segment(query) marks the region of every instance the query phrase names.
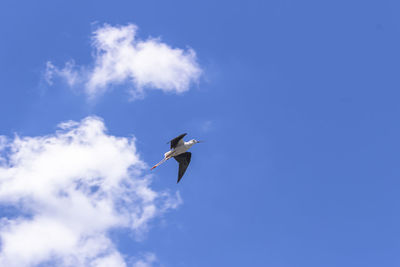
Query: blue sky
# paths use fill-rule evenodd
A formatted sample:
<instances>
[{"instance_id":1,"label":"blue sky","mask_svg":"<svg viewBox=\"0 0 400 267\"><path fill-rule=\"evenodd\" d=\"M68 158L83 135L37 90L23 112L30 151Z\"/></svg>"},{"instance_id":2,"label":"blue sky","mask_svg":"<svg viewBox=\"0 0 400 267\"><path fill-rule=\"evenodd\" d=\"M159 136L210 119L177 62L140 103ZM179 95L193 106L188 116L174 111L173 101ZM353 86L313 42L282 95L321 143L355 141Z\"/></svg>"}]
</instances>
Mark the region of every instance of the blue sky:
<instances>
[{"instance_id":1,"label":"blue sky","mask_svg":"<svg viewBox=\"0 0 400 267\"><path fill-rule=\"evenodd\" d=\"M128 264L150 253L157 258L146 266L270 266L278 267L357 266L398 266L400 262L399 170L398 164L400 144L399 108L400 34L399 4L394 1L203 1L190 2L184 1L7 1L0 2L0 32L3 37L0 43L0 135L13 139L15 134L34 137L54 134L59 123L70 120L78 122L89 116L101 117L111 136L136 138L135 147L142 160L149 165L158 162L168 147L165 142L183 132L188 132L188 137L207 141L192 148L192 163L180 184L176 184L177 164L171 161L154 170L150 187L157 192L167 190L173 196L178 190L183 203L152 219L144 236L138 239L129 227L114 228L106 233ZM128 82L109 86L106 92L94 100L88 99L81 83L71 89L65 82L56 79L52 85L45 82L46 65L49 61L60 69L71 59L79 66L93 66L92 33L106 24L117 27L133 24L138 26L137 37L142 40L153 37L173 48L196 51L196 63L202 71L200 78L181 94L147 89L142 99L130 100L129 91L135 86ZM7 216L7 204L3 203L3 218ZM151 174L146 168L141 175Z\"/></svg>"}]
</instances>

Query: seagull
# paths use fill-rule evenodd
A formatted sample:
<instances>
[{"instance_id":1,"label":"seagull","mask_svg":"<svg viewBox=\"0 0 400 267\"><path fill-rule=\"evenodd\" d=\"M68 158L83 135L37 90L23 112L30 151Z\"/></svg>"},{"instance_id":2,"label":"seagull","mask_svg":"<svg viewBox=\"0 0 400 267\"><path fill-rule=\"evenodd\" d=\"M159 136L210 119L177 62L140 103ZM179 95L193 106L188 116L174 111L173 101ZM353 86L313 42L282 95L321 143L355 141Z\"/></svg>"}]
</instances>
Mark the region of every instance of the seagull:
<instances>
[{"instance_id":1,"label":"seagull","mask_svg":"<svg viewBox=\"0 0 400 267\"><path fill-rule=\"evenodd\" d=\"M186 151L191 148L194 144L202 142L203 141L198 141L194 139L190 140L191 141L186 142L182 139L187 135L187 133L183 133L170 141L166 144L170 143L170 151L166 152L164 155L164 159L162 160L151 168L151 170L152 170L166 161L171 158L174 157L175 159L179 164L178 178L177 183L179 183L179 182L183 176L190 162L191 158L191 153Z\"/></svg>"}]
</instances>

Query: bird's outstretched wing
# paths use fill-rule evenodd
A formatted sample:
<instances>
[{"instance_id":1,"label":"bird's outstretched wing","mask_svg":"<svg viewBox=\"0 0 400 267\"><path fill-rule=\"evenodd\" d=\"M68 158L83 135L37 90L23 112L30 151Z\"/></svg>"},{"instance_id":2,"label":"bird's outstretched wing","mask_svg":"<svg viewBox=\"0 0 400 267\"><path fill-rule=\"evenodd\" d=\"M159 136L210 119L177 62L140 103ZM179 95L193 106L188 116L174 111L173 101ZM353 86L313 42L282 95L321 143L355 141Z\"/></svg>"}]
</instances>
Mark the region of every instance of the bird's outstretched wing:
<instances>
[{"instance_id":1,"label":"bird's outstretched wing","mask_svg":"<svg viewBox=\"0 0 400 267\"><path fill-rule=\"evenodd\" d=\"M170 146L171 149L176 147L176 146L182 142L183 142L183 137L187 135L187 133L183 133L185 134L182 134L168 142L168 143L172 144Z\"/></svg>"},{"instance_id":2,"label":"bird's outstretched wing","mask_svg":"<svg viewBox=\"0 0 400 267\"><path fill-rule=\"evenodd\" d=\"M187 152L180 154L174 157L177 162L179 163L179 167L178 178L177 183L180 183L179 182L183 176L191 160L191 154L190 152Z\"/></svg>"}]
</instances>

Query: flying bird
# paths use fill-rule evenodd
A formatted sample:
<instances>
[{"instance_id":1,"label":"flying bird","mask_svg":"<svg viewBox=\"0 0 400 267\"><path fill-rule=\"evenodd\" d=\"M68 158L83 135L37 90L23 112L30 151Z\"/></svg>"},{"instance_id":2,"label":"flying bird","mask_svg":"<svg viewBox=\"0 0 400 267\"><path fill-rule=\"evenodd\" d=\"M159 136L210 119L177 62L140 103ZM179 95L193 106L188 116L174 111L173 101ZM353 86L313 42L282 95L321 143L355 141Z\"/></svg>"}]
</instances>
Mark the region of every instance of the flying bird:
<instances>
[{"instance_id":1,"label":"flying bird","mask_svg":"<svg viewBox=\"0 0 400 267\"><path fill-rule=\"evenodd\" d=\"M174 157L175 159L179 164L178 178L177 183L179 183L179 182L183 176L191 160L191 153L186 151L191 148L194 144L202 142L203 141L198 141L194 139L190 140L191 141L186 142L182 139L188 134L184 133L173 139L166 144L170 143L170 151L166 152L164 155L164 159L162 160L151 168L151 170L152 170L166 161L171 158Z\"/></svg>"}]
</instances>

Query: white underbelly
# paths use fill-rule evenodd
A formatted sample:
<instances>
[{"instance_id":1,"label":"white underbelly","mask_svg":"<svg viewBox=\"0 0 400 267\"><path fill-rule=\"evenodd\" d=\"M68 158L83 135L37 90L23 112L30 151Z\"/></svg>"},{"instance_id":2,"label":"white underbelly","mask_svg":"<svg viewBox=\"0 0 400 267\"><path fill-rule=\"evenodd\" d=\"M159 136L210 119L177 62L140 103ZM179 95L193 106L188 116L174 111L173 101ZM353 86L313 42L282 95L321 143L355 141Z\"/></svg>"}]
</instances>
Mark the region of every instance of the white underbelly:
<instances>
[{"instance_id":1,"label":"white underbelly","mask_svg":"<svg viewBox=\"0 0 400 267\"><path fill-rule=\"evenodd\" d=\"M171 150L165 153L164 156L165 157L173 157L183 153L187 151L189 149L185 146L184 145L177 147L173 150Z\"/></svg>"},{"instance_id":2,"label":"white underbelly","mask_svg":"<svg viewBox=\"0 0 400 267\"><path fill-rule=\"evenodd\" d=\"M183 153L187 151L189 149L185 146L183 145L181 146L180 146L175 149L174 155L178 155Z\"/></svg>"}]
</instances>

